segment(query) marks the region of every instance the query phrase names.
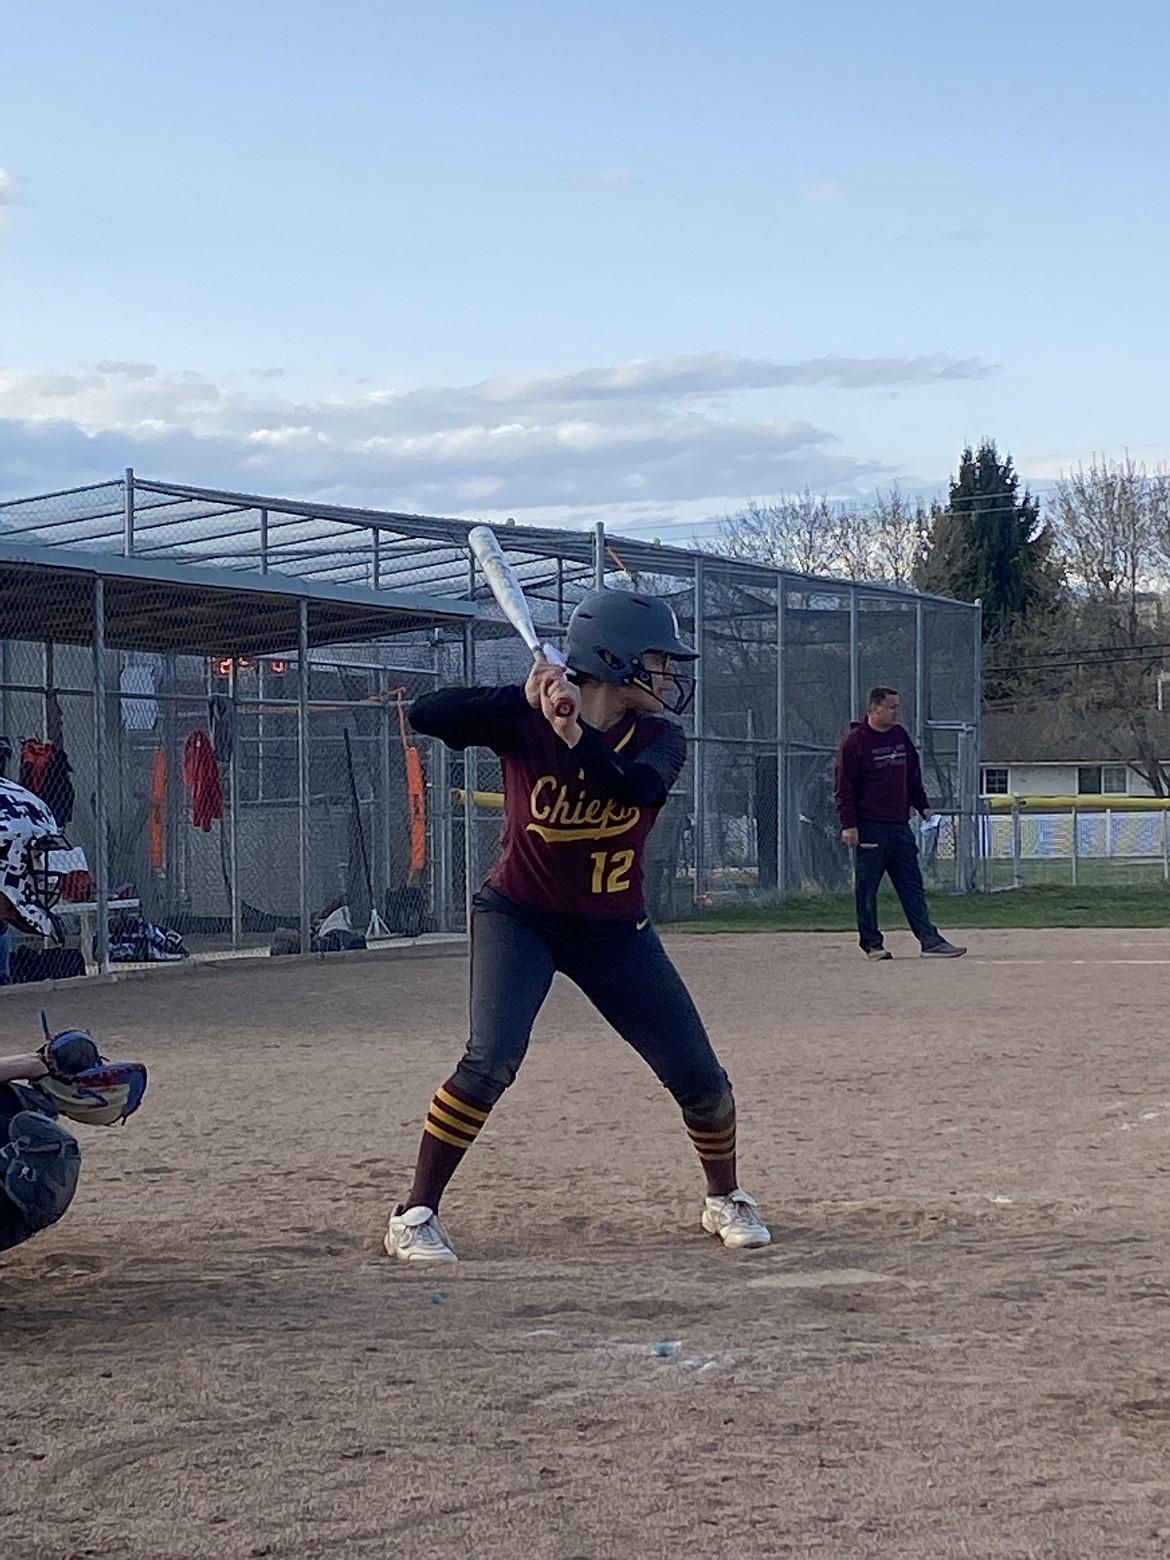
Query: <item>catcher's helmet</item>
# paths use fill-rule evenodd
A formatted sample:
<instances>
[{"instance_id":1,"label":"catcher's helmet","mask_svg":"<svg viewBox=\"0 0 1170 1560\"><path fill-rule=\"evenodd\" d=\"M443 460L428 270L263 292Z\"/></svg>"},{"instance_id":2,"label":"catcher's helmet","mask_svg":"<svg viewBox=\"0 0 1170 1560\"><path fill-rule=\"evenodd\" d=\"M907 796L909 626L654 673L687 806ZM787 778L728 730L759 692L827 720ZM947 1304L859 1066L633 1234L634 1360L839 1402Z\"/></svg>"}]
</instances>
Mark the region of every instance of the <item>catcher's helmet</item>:
<instances>
[{"instance_id":1,"label":"catcher's helmet","mask_svg":"<svg viewBox=\"0 0 1170 1560\"><path fill-rule=\"evenodd\" d=\"M58 878L49 869L49 852L68 848L68 843L59 832L53 815L39 797L9 779L0 778L0 893L8 902L6 917L23 930L62 941L61 929L53 912L58 890Z\"/></svg>"},{"instance_id":2,"label":"catcher's helmet","mask_svg":"<svg viewBox=\"0 0 1170 1560\"><path fill-rule=\"evenodd\" d=\"M619 685L632 685L650 693L674 714L684 713L694 693L694 677L670 671L652 675L643 662L647 653L660 653L679 661L694 662L698 653L681 641L676 616L666 599L635 593L601 588L586 595L572 613L563 650L570 669L576 674ZM673 701L664 700L654 687L654 675L673 683L676 691Z\"/></svg>"}]
</instances>

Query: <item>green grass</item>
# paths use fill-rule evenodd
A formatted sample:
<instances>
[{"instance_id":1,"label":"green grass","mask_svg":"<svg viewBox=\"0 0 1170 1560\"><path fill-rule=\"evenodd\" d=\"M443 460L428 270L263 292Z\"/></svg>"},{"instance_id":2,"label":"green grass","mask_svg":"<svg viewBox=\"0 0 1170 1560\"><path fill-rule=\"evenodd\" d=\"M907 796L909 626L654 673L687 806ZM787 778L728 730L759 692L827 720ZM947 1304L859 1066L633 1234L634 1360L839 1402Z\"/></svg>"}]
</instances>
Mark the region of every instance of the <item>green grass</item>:
<instances>
[{"instance_id":1,"label":"green grass","mask_svg":"<svg viewBox=\"0 0 1170 1560\"><path fill-rule=\"evenodd\" d=\"M966 896L931 895L932 912L943 930L1072 927L1170 927L1170 889L1160 883L1148 886L1041 886ZM673 923L663 929L678 932L852 932L856 929L852 895L796 897L776 906L716 909L698 918ZM892 892L880 896L882 923L889 930L904 927L904 919Z\"/></svg>"},{"instance_id":2,"label":"green grass","mask_svg":"<svg viewBox=\"0 0 1170 1560\"><path fill-rule=\"evenodd\" d=\"M1115 857L1111 858L1083 858L1077 862L1077 887L1106 885L1118 888L1160 887L1164 881L1164 868L1161 859ZM1027 858L1020 864L1020 875L1025 886L1072 886L1072 862L1067 858L1041 859ZM990 876L990 885L996 888L1010 888L1013 881L1013 865L1010 860L996 859L982 864L981 871Z\"/></svg>"}]
</instances>

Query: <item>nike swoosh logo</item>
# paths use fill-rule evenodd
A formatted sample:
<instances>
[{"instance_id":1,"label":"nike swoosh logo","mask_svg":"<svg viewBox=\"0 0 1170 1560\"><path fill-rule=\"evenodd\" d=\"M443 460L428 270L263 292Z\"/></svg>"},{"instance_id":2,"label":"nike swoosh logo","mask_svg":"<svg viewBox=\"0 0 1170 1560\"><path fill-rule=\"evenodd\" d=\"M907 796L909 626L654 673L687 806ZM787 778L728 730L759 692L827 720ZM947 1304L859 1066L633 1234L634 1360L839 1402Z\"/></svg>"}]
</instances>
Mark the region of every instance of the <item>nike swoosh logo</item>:
<instances>
[{"instance_id":1,"label":"nike swoosh logo","mask_svg":"<svg viewBox=\"0 0 1170 1560\"><path fill-rule=\"evenodd\" d=\"M646 928L650 923L650 917L647 917L636 923L636 931L640 931Z\"/></svg>"}]
</instances>

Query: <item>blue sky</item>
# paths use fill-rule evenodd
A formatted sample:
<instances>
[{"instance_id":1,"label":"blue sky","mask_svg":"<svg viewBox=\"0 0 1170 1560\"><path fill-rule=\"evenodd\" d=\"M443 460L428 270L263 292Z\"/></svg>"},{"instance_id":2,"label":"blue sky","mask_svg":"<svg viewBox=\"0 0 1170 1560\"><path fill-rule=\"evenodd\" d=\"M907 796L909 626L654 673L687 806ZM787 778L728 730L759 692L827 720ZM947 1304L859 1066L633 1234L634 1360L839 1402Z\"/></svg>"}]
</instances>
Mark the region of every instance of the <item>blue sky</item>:
<instances>
[{"instance_id":1,"label":"blue sky","mask_svg":"<svg viewBox=\"0 0 1170 1560\"><path fill-rule=\"evenodd\" d=\"M991 434L1038 483L1096 452L1168 460L1170 123L1164 79L1170 8L1150 0L1071 6L1043 0L769 0L721 7L684 0L398 4L396 0L203 0L197 8L108 0L13 0L0 52L0 491L14 495L106 477L131 463L146 476L432 512L609 525L654 534L808 485L841 498L891 485L941 486L964 443Z\"/></svg>"}]
</instances>

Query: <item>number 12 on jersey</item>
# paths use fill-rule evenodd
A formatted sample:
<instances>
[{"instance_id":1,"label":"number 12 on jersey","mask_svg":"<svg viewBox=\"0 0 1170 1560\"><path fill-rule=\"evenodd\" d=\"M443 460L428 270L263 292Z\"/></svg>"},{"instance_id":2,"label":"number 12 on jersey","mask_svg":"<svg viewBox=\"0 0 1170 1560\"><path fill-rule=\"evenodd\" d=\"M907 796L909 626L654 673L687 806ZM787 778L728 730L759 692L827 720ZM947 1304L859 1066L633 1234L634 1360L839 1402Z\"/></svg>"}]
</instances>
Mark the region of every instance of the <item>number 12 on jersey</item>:
<instances>
[{"instance_id":1,"label":"number 12 on jersey","mask_svg":"<svg viewBox=\"0 0 1170 1560\"><path fill-rule=\"evenodd\" d=\"M600 851L591 853L593 868L591 888L594 894L608 893L613 894L622 892L630 888L629 875L635 856L634 850L624 849L611 853Z\"/></svg>"}]
</instances>

